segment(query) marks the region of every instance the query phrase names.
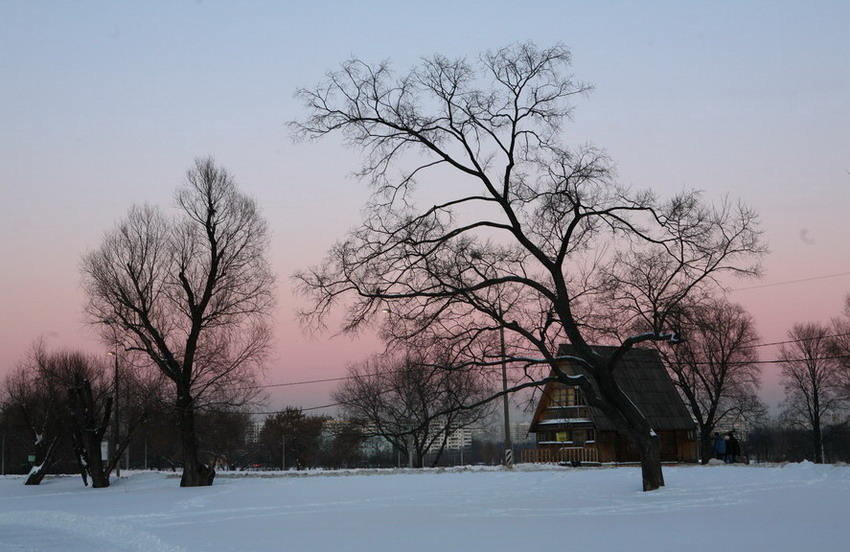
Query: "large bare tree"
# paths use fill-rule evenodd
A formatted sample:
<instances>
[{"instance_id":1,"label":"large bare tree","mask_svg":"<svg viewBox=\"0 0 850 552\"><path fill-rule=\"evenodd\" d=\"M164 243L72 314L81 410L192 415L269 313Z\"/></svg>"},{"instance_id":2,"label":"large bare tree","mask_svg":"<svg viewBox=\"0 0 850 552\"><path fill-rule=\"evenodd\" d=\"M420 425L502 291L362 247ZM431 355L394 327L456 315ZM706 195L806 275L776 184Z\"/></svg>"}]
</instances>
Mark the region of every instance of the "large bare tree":
<instances>
[{"instance_id":1,"label":"large bare tree","mask_svg":"<svg viewBox=\"0 0 850 552\"><path fill-rule=\"evenodd\" d=\"M676 346L660 348L675 383L689 405L698 425L703 463L711 459L712 434L719 425L733 425L744 420L753 420L766 415L766 408L757 397L761 373L756 346L759 340L752 317L744 308L723 298L714 297L683 308L680 318L680 330L687 338Z\"/></svg>"},{"instance_id":2,"label":"large bare tree","mask_svg":"<svg viewBox=\"0 0 850 552\"><path fill-rule=\"evenodd\" d=\"M486 403L469 409L463 407L479 402L491 393L492 385L487 385L476 369L452 370L447 363L416 353L377 355L350 368L348 377L333 394L334 400L340 403L347 418L359 421L360 432L367 437L382 437L408 458L410 467L423 467L426 454L430 451L436 451L435 465L438 461L452 432L473 426L492 414L492 409Z\"/></svg>"},{"instance_id":3,"label":"large bare tree","mask_svg":"<svg viewBox=\"0 0 850 552\"><path fill-rule=\"evenodd\" d=\"M814 462L823 464L823 428L829 420L829 416L836 414L845 401L841 364L833 349L835 336L827 325L815 323L795 324L788 334L790 343L782 346L779 354L786 397L783 418L792 424L809 432L812 438Z\"/></svg>"},{"instance_id":4,"label":"large bare tree","mask_svg":"<svg viewBox=\"0 0 850 552\"><path fill-rule=\"evenodd\" d=\"M617 183L605 153L589 145L571 149L561 142L565 124L571 118L573 98L591 89L569 75L570 53L562 44L547 48L521 44L486 53L474 60L430 57L408 72L396 75L387 63L372 65L354 58L316 87L298 91L310 114L293 125L297 136L309 139L337 133L366 154L360 175L370 180L375 190L362 224L331 249L325 263L296 275L311 302L304 315L321 327L336 303L346 300L343 330L352 331L373 319L387 303L395 314L425 327L440 326L440 332L473 341L502 327L525 361L548 367L560 381L583 386L587 401L603 410L641 451L643 488L650 491L663 485L658 434L617 384L614 375L625 351L643 342L678 339L667 314L680 302L724 273L753 274L759 269L750 257L763 251L755 213L743 205L727 202L712 207L697 192L685 192L663 201L650 191L633 191ZM621 328L640 320L640 331L616 342L617 351L604 359L592 349L596 326L612 314ZM596 385L560 370L556 344L568 339L579 353L569 360L582 364ZM650 281L645 277L645 267L654 269Z\"/></svg>"},{"instance_id":5,"label":"large bare tree","mask_svg":"<svg viewBox=\"0 0 850 552\"><path fill-rule=\"evenodd\" d=\"M118 328L125 349L145 355L174 385L184 464L181 486L211 485L215 470L200 460L194 415L197 404L211 395L225 401L239 401L241 389L250 388L256 368L263 360L270 339L267 318L273 303L273 277L265 257L268 244L267 226L254 201L239 191L231 174L208 158L197 160L176 194L177 215L171 218L152 206L133 207L117 227L106 234L100 247L84 257L82 268L88 300L86 308L91 323L109 322L111 330ZM111 340L111 332L104 328L104 337Z\"/></svg>"}]
</instances>

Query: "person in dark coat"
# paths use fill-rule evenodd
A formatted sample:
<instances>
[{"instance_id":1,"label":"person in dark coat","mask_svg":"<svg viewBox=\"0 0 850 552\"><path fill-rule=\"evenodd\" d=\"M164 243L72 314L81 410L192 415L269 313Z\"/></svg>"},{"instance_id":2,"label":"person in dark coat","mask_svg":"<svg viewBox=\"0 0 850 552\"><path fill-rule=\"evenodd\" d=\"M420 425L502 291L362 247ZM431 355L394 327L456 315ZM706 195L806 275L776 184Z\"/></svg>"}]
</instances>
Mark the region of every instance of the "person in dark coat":
<instances>
[{"instance_id":1,"label":"person in dark coat","mask_svg":"<svg viewBox=\"0 0 850 552\"><path fill-rule=\"evenodd\" d=\"M740 454L740 445L738 441L734 436L734 432L730 431L728 435L728 439L726 443L726 463L735 463L737 460L737 458Z\"/></svg>"},{"instance_id":2,"label":"person in dark coat","mask_svg":"<svg viewBox=\"0 0 850 552\"><path fill-rule=\"evenodd\" d=\"M726 452L726 442L722 436L718 432L714 432L714 436L713 449L714 457L719 460L724 460Z\"/></svg>"}]
</instances>

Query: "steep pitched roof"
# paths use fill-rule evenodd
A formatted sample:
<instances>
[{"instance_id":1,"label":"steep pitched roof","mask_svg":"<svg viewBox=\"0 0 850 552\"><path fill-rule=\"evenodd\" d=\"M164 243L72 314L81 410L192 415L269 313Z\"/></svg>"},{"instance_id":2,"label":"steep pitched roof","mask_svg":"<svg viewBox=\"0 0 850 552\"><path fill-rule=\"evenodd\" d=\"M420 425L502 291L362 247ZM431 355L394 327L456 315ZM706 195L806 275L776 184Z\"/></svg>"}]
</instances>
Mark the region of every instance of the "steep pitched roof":
<instances>
[{"instance_id":1,"label":"steep pitched roof","mask_svg":"<svg viewBox=\"0 0 850 552\"><path fill-rule=\"evenodd\" d=\"M615 379L622 389L641 411L655 430L689 430L694 428L695 424L692 416L670 378L657 351L648 349L632 348L624 355L614 374ZM615 430L614 425L600 409L591 407L591 412L598 429L603 430ZM595 352L605 358L609 357L617 347L603 346L592 346ZM559 356L578 356L574 346L564 343L559 349ZM578 375L586 372L580 365L566 361L565 371Z\"/></svg>"}]
</instances>

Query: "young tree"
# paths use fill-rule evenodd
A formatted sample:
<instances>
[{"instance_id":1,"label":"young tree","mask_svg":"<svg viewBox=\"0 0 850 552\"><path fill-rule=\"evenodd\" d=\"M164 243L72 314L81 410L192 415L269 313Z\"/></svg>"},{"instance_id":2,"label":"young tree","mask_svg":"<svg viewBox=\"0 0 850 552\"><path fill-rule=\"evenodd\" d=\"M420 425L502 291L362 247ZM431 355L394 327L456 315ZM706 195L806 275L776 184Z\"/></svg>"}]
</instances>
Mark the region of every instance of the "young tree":
<instances>
[{"instance_id":1,"label":"young tree","mask_svg":"<svg viewBox=\"0 0 850 552\"><path fill-rule=\"evenodd\" d=\"M252 387L254 370L262 363L270 339L266 320L272 306L273 276L266 261L267 227L253 200L238 191L233 177L209 158L197 160L175 197L179 213L172 219L151 206L133 207L124 221L106 235L100 247L84 257L82 271L88 299L86 310L92 324L110 322L110 329L118 331L127 349L145 355L173 383L184 465L181 486L211 485L215 469L201 462L194 413L199 402L210 396L238 401L240 390Z\"/></svg>"},{"instance_id":2,"label":"young tree","mask_svg":"<svg viewBox=\"0 0 850 552\"><path fill-rule=\"evenodd\" d=\"M335 304L350 297L342 330L355 332L388 305L416 331L435 327L458 342L492 338L490 334L504 328L523 366L544 365L561 381L581 386L589 403L602 409L640 450L644 490L663 486L658 435L612 377L627 349L648 341L678 341L669 316L679 304L724 273L751 275L759 269L749 258L764 251L755 213L740 204L707 205L699 193L685 192L662 202L650 191L636 192L616 183L607 155L590 145L569 150L560 139L572 112L572 99L591 89L569 75L570 53L563 45L540 49L532 44L521 44L482 54L476 61L430 57L406 74L396 75L386 63L371 65L354 58L316 87L297 92L310 111L306 119L292 124L298 136L312 139L338 133L366 154L360 175L370 179L375 190L362 224L332 249L324 264L296 275L311 304L303 315L321 328ZM592 341L606 318L622 328L640 322L639 332L613 343L619 349L606 359L593 352ZM579 353L569 360L582 364L591 379L572 378L558 367L557 345L567 339ZM540 385L545 379L529 371L528 385Z\"/></svg>"},{"instance_id":3,"label":"young tree","mask_svg":"<svg viewBox=\"0 0 850 552\"><path fill-rule=\"evenodd\" d=\"M698 304L683 307L679 327L686 339L676 347L660 347L674 382L688 403L698 425L703 463L711 459L712 436L717 426L723 424L732 425L743 419L754 419L766 415L766 409L756 395L761 380L756 346L760 342L753 319L745 309L722 298L710 298Z\"/></svg>"},{"instance_id":4,"label":"young tree","mask_svg":"<svg viewBox=\"0 0 850 552\"><path fill-rule=\"evenodd\" d=\"M815 323L795 324L788 336L792 343L781 346L779 358L782 364L782 380L785 387L786 399L783 415L786 421L810 432L814 448L814 462L823 464L823 426L827 421L828 416L837 412L843 401L841 371L840 365L830 351L832 333L827 326Z\"/></svg>"},{"instance_id":5,"label":"young tree","mask_svg":"<svg viewBox=\"0 0 850 552\"><path fill-rule=\"evenodd\" d=\"M342 404L342 410L347 418L359 421L363 436L384 438L407 457L411 467L423 467L425 455L431 450L437 450L435 465L452 432L477 424L492 412L486 405L466 410L465 405L479 402L491 393L491 387L486 385L478 373L470 370L451 370L449 365L408 353L403 355L377 355L362 363L351 367L347 378L332 395L335 401Z\"/></svg>"}]
</instances>

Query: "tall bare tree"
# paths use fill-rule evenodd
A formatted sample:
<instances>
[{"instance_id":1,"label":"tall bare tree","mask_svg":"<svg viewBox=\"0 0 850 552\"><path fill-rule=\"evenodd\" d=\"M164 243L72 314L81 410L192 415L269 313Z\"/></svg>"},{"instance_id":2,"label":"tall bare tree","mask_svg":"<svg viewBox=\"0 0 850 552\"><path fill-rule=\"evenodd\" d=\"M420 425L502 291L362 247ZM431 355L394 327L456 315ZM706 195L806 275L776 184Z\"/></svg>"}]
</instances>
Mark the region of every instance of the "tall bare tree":
<instances>
[{"instance_id":1,"label":"tall bare tree","mask_svg":"<svg viewBox=\"0 0 850 552\"><path fill-rule=\"evenodd\" d=\"M812 438L814 458L815 463L823 463L823 427L828 421L828 417L836 412L842 405L844 398L842 384L842 369L831 348L833 335L828 326L816 323L795 324L788 336L792 343L781 346L779 357L782 369L782 379L785 389L786 397L783 417L787 421L810 432Z\"/></svg>"},{"instance_id":2,"label":"tall bare tree","mask_svg":"<svg viewBox=\"0 0 850 552\"><path fill-rule=\"evenodd\" d=\"M651 191L634 191L616 183L608 156L592 145L570 149L562 143L563 130L573 111L572 99L591 90L569 74L570 53L562 44L540 49L532 44L521 44L482 54L476 61L432 56L405 74L395 74L387 63L372 65L354 58L318 86L298 91L310 114L293 125L296 135L308 139L337 133L366 154L360 175L370 180L375 190L361 226L332 248L324 264L296 275L310 302L304 317L322 327L335 304L346 301L343 331L355 331L387 306L418 329L439 326L439 333L472 342L503 327L526 365L545 365L559 380L583 387L588 402L602 409L640 449L644 490L663 486L659 439L651 426L613 378L624 352L642 342L678 339L667 314L679 303L724 273L753 274L759 270L751 257L763 251L756 215L743 205L725 202L712 207L695 191L660 200ZM640 321L640 331L614 343L619 349L608 359L592 350L596 326L612 314L619 327ZM559 368L556 345L567 339L579 353L569 360L582 364L595 382L569 376ZM546 379L529 371L530 385ZM651 280L644 279L644 267L653 267Z\"/></svg>"},{"instance_id":3,"label":"tall bare tree","mask_svg":"<svg viewBox=\"0 0 850 552\"><path fill-rule=\"evenodd\" d=\"M743 420L754 420L766 414L766 408L757 397L761 373L756 346L759 340L752 317L742 306L729 302L723 298L710 298L699 304L684 307L680 322L681 332L688 337L676 347L662 347L661 351L675 383L688 403L697 422L700 435L703 462L707 462L711 455L712 435L718 425L732 425Z\"/></svg>"},{"instance_id":4,"label":"tall bare tree","mask_svg":"<svg viewBox=\"0 0 850 552\"><path fill-rule=\"evenodd\" d=\"M347 418L359 421L361 434L367 437L382 437L407 457L412 467L423 467L425 456L431 450L436 451L435 465L452 432L475 425L491 414L492 409L485 404L473 409L462 408L476 402L491 394L491 389L474 369L451 370L449 365L434 358L427 359L416 353L377 355L350 368L348 377L333 394L334 400L342 404L342 410Z\"/></svg>"},{"instance_id":5,"label":"tall bare tree","mask_svg":"<svg viewBox=\"0 0 850 552\"><path fill-rule=\"evenodd\" d=\"M843 369L840 370L841 390L842 396L850 403L850 294L845 299L843 311L841 315L832 319L831 324L832 335L830 339L830 353Z\"/></svg>"},{"instance_id":6,"label":"tall bare tree","mask_svg":"<svg viewBox=\"0 0 850 552\"><path fill-rule=\"evenodd\" d=\"M84 257L82 270L88 299L86 310L92 323L110 322L113 329L117 327L127 350L145 355L174 385L184 464L181 486L211 485L215 470L200 460L194 413L198 403L213 395L226 400L240 400L239 390L250 386L255 370L263 360L269 342L268 315L273 304L273 277L265 257L268 244L267 227L253 200L240 192L232 176L208 158L197 160L176 194L178 214L173 218L150 206L132 207L124 221L106 235L100 247ZM111 339L109 330L103 337Z\"/></svg>"}]
</instances>

